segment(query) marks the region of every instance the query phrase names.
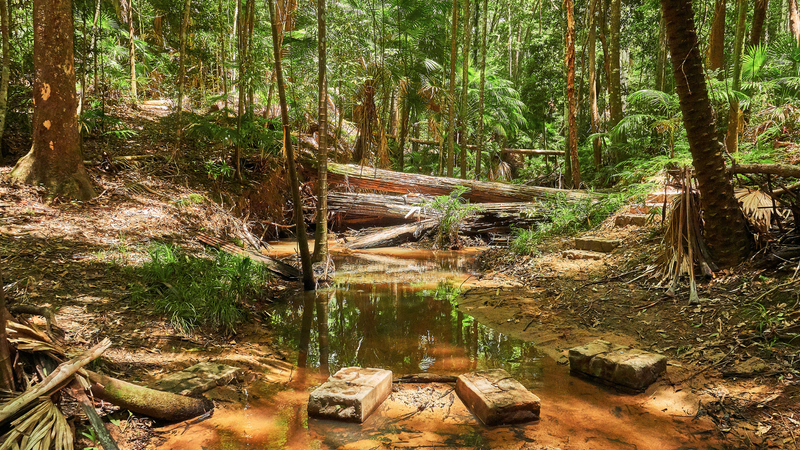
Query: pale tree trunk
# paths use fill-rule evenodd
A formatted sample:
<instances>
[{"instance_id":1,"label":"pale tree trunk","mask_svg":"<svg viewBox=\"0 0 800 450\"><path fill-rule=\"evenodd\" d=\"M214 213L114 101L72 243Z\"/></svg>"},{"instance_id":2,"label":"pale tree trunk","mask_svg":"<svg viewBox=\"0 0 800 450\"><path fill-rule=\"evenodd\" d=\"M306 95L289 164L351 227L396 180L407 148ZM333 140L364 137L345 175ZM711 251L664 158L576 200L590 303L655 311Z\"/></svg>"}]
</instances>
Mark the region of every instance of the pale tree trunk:
<instances>
[{"instance_id":1,"label":"pale tree trunk","mask_svg":"<svg viewBox=\"0 0 800 450\"><path fill-rule=\"evenodd\" d=\"M74 66L72 1L48 0L34 0L33 5L34 55L33 106L33 146L29 153L19 160L9 176L12 181L45 186L49 198L62 197L73 199L88 200L96 195L82 161L77 116L76 76Z\"/></svg>"},{"instance_id":2,"label":"pale tree trunk","mask_svg":"<svg viewBox=\"0 0 800 450\"><path fill-rule=\"evenodd\" d=\"M138 96L137 90L136 69L135 43L134 34L135 30L133 12L133 2L131 1L127 8L128 10L127 18L129 27L129 55L130 77L130 92L132 103L136 105Z\"/></svg>"},{"instance_id":3,"label":"pale tree trunk","mask_svg":"<svg viewBox=\"0 0 800 450\"><path fill-rule=\"evenodd\" d=\"M610 77L608 84L610 111L610 118L609 129L613 128L622 120L623 116L621 89L620 41L621 25L621 0L611 0L610 5L610 47L609 51Z\"/></svg>"},{"instance_id":4,"label":"pale tree trunk","mask_svg":"<svg viewBox=\"0 0 800 450\"><path fill-rule=\"evenodd\" d=\"M470 20L470 0L464 0L464 7L465 11L464 16L463 54L462 87L460 119L461 152L460 153L461 157L460 161L461 167L461 179L467 179L467 124L466 116L468 107L469 61L470 42L471 37Z\"/></svg>"},{"instance_id":5,"label":"pale tree trunk","mask_svg":"<svg viewBox=\"0 0 800 450\"><path fill-rule=\"evenodd\" d=\"M93 91L96 96L99 88L99 74L97 60L98 51L97 47L100 28L100 24L101 0L96 1L93 24L91 44L94 70L93 77L94 75Z\"/></svg>"},{"instance_id":6,"label":"pale tree trunk","mask_svg":"<svg viewBox=\"0 0 800 450\"><path fill-rule=\"evenodd\" d=\"M478 110L479 118L476 157L475 179L479 181L481 173L481 163L482 151L484 143L484 102L485 80L486 54L487 27L488 15L488 0L483 0L483 7L481 35L481 51L480 74L479 97L479 106Z\"/></svg>"},{"instance_id":7,"label":"pale tree trunk","mask_svg":"<svg viewBox=\"0 0 800 450\"><path fill-rule=\"evenodd\" d=\"M568 130L569 138L568 145L571 162L572 184L574 188L578 188L582 182L581 178L577 148L577 125L576 121L577 109L577 105L575 93L575 33L574 4L574 0L565 0L565 4L567 23L565 63L567 70L567 87L568 109Z\"/></svg>"},{"instance_id":8,"label":"pale tree trunk","mask_svg":"<svg viewBox=\"0 0 800 450\"><path fill-rule=\"evenodd\" d=\"M255 17L255 0L247 0L248 19L246 33L247 31L247 37L246 42L247 46L246 53L247 73L248 77L246 82L247 88L247 112L252 115L254 110L254 69L253 46L254 27Z\"/></svg>"},{"instance_id":9,"label":"pale tree trunk","mask_svg":"<svg viewBox=\"0 0 800 450\"><path fill-rule=\"evenodd\" d=\"M318 169L318 192L316 226L314 251L312 261L320 261L327 257L328 252L327 237L327 167L328 151L327 147L328 135L328 115L327 64L326 15L326 0L317 0L318 36L318 67L319 77L318 81L319 95L318 112L319 132L319 148L317 157Z\"/></svg>"},{"instance_id":10,"label":"pale tree trunk","mask_svg":"<svg viewBox=\"0 0 800 450\"><path fill-rule=\"evenodd\" d=\"M245 79L247 79L246 68L246 55L247 49L246 40L247 20L248 14L246 10L242 10L242 4L241 0L237 0L237 7L239 19L237 23L237 46L238 54L237 58L238 62L239 78L237 89L238 100L237 121L237 139L234 154L234 161L235 175L238 180L242 182L242 177L240 165L241 159L242 125L247 91ZM253 0L247 0L248 2Z\"/></svg>"},{"instance_id":11,"label":"pale tree trunk","mask_svg":"<svg viewBox=\"0 0 800 450\"><path fill-rule=\"evenodd\" d=\"M589 64L588 67L588 84L590 108L591 134L599 133L600 127L600 119L597 100L596 51L596 11L597 5L600 0L590 0L590 8L588 26L588 41L587 39ZM600 168L602 161L601 145L600 138L597 138L592 141L594 162L596 168Z\"/></svg>"},{"instance_id":12,"label":"pale tree trunk","mask_svg":"<svg viewBox=\"0 0 800 450\"><path fill-rule=\"evenodd\" d=\"M224 101L224 115L227 119L228 112L227 111L229 106L228 102L229 98L227 74L227 69L225 66L227 57L226 46L226 35L225 31L227 15L224 15L223 10L223 1L219 0L218 5L218 13L219 35L221 50L221 73Z\"/></svg>"},{"instance_id":13,"label":"pale tree trunk","mask_svg":"<svg viewBox=\"0 0 800 450\"><path fill-rule=\"evenodd\" d=\"M459 11L458 0L453 0L452 7L453 8L452 15L450 65L450 82L448 94L448 108L447 141L446 163L447 169L447 176L453 178L454 154L454 140L455 102L455 88L456 70L457 48L457 42Z\"/></svg>"},{"instance_id":14,"label":"pale tree trunk","mask_svg":"<svg viewBox=\"0 0 800 450\"><path fill-rule=\"evenodd\" d=\"M6 0L0 0L0 34L2 41L2 65L0 79L0 147L2 144L5 128L5 123L7 114L8 88L10 76L10 44L9 15L8 4ZM0 282L0 288L3 286Z\"/></svg>"},{"instance_id":15,"label":"pale tree trunk","mask_svg":"<svg viewBox=\"0 0 800 450\"><path fill-rule=\"evenodd\" d=\"M769 4L769 0L755 0L755 4L750 37L750 45L755 46L764 41L764 24Z\"/></svg>"},{"instance_id":16,"label":"pale tree trunk","mask_svg":"<svg viewBox=\"0 0 800 450\"><path fill-rule=\"evenodd\" d=\"M668 46L666 32L666 26L663 15L659 14L661 17L659 24L659 38L658 55L656 71L656 78L655 89L664 92L666 91L667 71L666 69L668 64Z\"/></svg>"},{"instance_id":17,"label":"pale tree trunk","mask_svg":"<svg viewBox=\"0 0 800 450\"><path fill-rule=\"evenodd\" d=\"M398 101L400 108L400 113L398 145L397 153L395 158L396 170L401 172L404 171L404 153L408 132L410 109L410 104L407 98L409 85L408 77L404 77L399 84L398 93ZM340 110L340 118L342 114Z\"/></svg>"},{"instance_id":18,"label":"pale tree trunk","mask_svg":"<svg viewBox=\"0 0 800 450\"><path fill-rule=\"evenodd\" d=\"M716 70L724 68L724 50L725 28L726 0L716 0L714 18L711 29L707 54L707 66L709 70Z\"/></svg>"},{"instance_id":19,"label":"pale tree trunk","mask_svg":"<svg viewBox=\"0 0 800 450\"><path fill-rule=\"evenodd\" d=\"M731 87L732 91L740 91L741 87L742 57L743 45L745 36L746 14L746 0L737 0L737 21L733 57L733 78ZM739 103L738 99L733 92L730 97L730 105L728 117L728 127L726 139L726 145L728 153L736 153L738 150L738 137L740 116Z\"/></svg>"},{"instance_id":20,"label":"pale tree trunk","mask_svg":"<svg viewBox=\"0 0 800 450\"><path fill-rule=\"evenodd\" d=\"M304 221L295 157L292 146L287 103L284 84L284 78L282 73L281 50L279 45L278 26L279 22L276 16L273 0L267 0L270 12L276 75L284 134L284 146L291 191L294 207L294 212L303 278L304 289L308 291L312 290L316 287Z\"/></svg>"},{"instance_id":21,"label":"pale tree trunk","mask_svg":"<svg viewBox=\"0 0 800 450\"><path fill-rule=\"evenodd\" d=\"M191 8L191 0L185 0L184 4L183 15L181 23L180 34L179 78L178 83L177 127L178 139L178 145L174 152L175 156L179 155L182 151L183 137L183 130L182 117L186 75L185 71L186 47L186 39L189 21L189 17Z\"/></svg>"},{"instance_id":22,"label":"pale tree trunk","mask_svg":"<svg viewBox=\"0 0 800 450\"><path fill-rule=\"evenodd\" d=\"M705 75L694 23L694 14L690 0L661 0L662 12L665 18L673 65L674 76L698 184L704 216L706 237L717 261L721 267L729 267L738 264L749 253L750 241L745 222L726 171L721 146L716 139L712 111L705 80Z\"/></svg>"},{"instance_id":23,"label":"pale tree trunk","mask_svg":"<svg viewBox=\"0 0 800 450\"><path fill-rule=\"evenodd\" d=\"M800 44L800 12L798 12L798 5L797 0L788 0L789 6L789 26L791 35L795 38L796 43Z\"/></svg>"}]
</instances>

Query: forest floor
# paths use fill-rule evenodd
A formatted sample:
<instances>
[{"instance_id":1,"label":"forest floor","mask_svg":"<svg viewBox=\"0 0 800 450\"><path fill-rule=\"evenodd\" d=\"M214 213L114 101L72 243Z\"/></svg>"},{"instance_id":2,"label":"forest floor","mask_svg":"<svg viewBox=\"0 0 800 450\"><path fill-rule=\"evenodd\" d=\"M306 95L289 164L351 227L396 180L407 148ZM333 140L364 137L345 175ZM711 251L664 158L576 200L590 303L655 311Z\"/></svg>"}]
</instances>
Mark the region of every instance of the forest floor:
<instances>
[{"instance_id":1,"label":"forest floor","mask_svg":"<svg viewBox=\"0 0 800 450\"><path fill-rule=\"evenodd\" d=\"M657 226L613 228L610 220L587 234L622 239L624 244L602 260L569 260L560 251L572 247L572 238L555 238L544 244L539 255L519 257L503 249L489 249L481 254L481 275L463 284L460 309L500 332L532 342L562 365L568 348L599 338L660 353L669 357L668 375L644 395L652 396L664 389L685 393L693 408L683 413L711 419L727 448L800 448L800 342L783 339L796 333L800 317L800 284L796 273L767 271L745 264L699 284L700 305L689 305L686 286L673 299L646 273L658 253L659 235ZM208 329L189 335L177 332L161 314L131 302L131 290L152 242L167 242L200 255L205 250L195 237L198 232L234 236L243 223L234 210L212 201L207 184L189 169L161 161L132 162L107 174L96 167L89 170L101 194L92 201L44 203L41 189L0 182L0 255L9 302L52 307L67 344L75 350L84 349L108 336L115 342L99 364L101 369L123 379L145 383L205 359L226 362L248 369L248 381L258 376L274 383L286 383L292 370L290 350L277 343L271 330L259 324L257 307L251 306L253 318L232 337ZM133 418L117 437L124 448L154 448L166 432L145 418ZM134 139L115 148L114 155L166 152L167 143ZM275 280L266 296L277 299L298 287ZM152 117L142 114L138 125L148 139L147 127L158 123L159 113ZM88 155L97 158L109 148L96 148ZM12 167L1 166L0 181Z\"/></svg>"}]
</instances>

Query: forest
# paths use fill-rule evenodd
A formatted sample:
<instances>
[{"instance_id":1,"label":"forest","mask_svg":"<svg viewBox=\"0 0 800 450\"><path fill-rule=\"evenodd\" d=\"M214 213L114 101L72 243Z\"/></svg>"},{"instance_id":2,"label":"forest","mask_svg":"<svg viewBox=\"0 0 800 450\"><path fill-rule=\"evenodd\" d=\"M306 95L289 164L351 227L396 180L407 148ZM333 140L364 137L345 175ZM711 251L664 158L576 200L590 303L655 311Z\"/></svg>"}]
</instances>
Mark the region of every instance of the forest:
<instances>
[{"instance_id":1,"label":"forest","mask_svg":"<svg viewBox=\"0 0 800 450\"><path fill-rule=\"evenodd\" d=\"M800 20L797 0L312 0L0 0L0 397L0 449L334 448L503 448L536 449L683 448L799 448L800 441ZM386 398L354 423L338 422L350 408L313 409L318 393L353 368L391 370ZM464 390L469 376L503 373L489 384L519 400L535 393L534 423L519 423L519 415L492 423ZM628 354L659 362L620 382ZM582 352L602 347L611 368L581 363Z\"/></svg>"}]
</instances>

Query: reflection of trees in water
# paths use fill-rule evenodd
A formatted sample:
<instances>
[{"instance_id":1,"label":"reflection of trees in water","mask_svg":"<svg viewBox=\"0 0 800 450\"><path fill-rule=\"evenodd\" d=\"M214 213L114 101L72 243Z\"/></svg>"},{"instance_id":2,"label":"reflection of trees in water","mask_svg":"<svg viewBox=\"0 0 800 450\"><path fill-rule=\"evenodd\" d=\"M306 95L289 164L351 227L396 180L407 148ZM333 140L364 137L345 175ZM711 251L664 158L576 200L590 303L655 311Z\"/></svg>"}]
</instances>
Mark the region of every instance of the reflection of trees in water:
<instances>
[{"instance_id":1,"label":"reflection of trees in water","mask_svg":"<svg viewBox=\"0 0 800 450\"><path fill-rule=\"evenodd\" d=\"M459 373L473 370L503 367L513 373L523 371L526 379L539 377L541 370L536 362L541 355L532 344L516 340L481 325L455 308L455 304L435 291L424 291L405 285L353 285L335 289L320 291L296 298L285 305L277 305L271 321L280 342L289 347L298 349L298 366L319 367L327 374L328 370L321 361L329 363L331 372L347 366L376 367L391 369L397 374L416 373L429 366L431 372Z\"/></svg>"}]
</instances>

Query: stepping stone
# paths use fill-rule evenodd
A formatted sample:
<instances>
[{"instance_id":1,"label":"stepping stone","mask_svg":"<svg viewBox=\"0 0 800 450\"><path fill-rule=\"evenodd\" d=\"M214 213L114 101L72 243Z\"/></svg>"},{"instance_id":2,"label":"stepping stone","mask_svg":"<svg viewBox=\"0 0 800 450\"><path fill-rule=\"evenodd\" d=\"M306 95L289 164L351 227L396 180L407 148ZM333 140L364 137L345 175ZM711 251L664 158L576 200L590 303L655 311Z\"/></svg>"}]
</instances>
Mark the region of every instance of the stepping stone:
<instances>
[{"instance_id":1,"label":"stepping stone","mask_svg":"<svg viewBox=\"0 0 800 450\"><path fill-rule=\"evenodd\" d=\"M355 422L364 422L374 410L378 408L390 394L392 389L392 372L388 370L369 368L348 367L340 370L328 379L328 381L311 393L308 402L308 415L314 417Z\"/></svg>"},{"instance_id":2,"label":"stepping stone","mask_svg":"<svg viewBox=\"0 0 800 450\"><path fill-rule=\"evenodd\" d=\"M589 237L584 237L580 238L575 238L575 247L580 250L585 250L606 253L610 252L622 244L621 240L613 239L608 239Z\"/></svg>"},{"instance_id":3,"label":"stepping stone","mask_svg":"<svg viewBox=\"0 0 800 450\"><path fill-rule=\"evenodd\" d=\"M621 228L629 226L646 226L648 219L648 215L644 214L619 214L615 219L615 227Z\"/></svg>"},{"instance_id":4,"label":"stepping stone","mask_svg":"<svg viewBox=\"0 0 800 450\"><path fill-rule=\"evenodd\" d=\"M464 404L485 424L489 426L507 423L516 423L527 422L539 419L540 409L540 399L529 391L520 383L511 377L509 373L502 369L463 374L458 377L456 385L456 392Z\"/></svg>"},{"instance_id":5,"label":"stepping stone","mask_svg":"<svg viewBox=\"0 0 800 450\"><path fill-rule=\"evenodd\" d=\"M167 376L157 381L153 387L160 390L175 393L181 395L197 395L212 389L217 386L227 384L241 376L242 372L239 368L212 362L203 362Z\"/></svg>"},{"instance_id":6,"label":"stepping stone","mask_svg":"<svg viewBox=\"0 0 800 450\"><path fill-rule=\"evenodd\" d=\"M607 383L636 391L644 390L666 371L667 358L662 355L613 344L602 340L597 340L588 344L570 349L569 354L570 368L573 373L583 374Z\"/></svg>"},{"instance_id":7,"label":"stepping stone","mask_svg":"<svg viewBox=\"0 0 800 450\"><path fill-rule=\"evenodd\" d=\"M561 252L561 253L565 258L573 260L601 260L606 258L607 254L592 251L580 250L566 250Z\"/></svg>"}]
</instances>

